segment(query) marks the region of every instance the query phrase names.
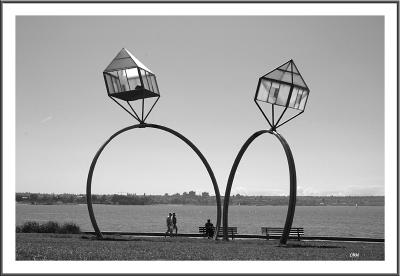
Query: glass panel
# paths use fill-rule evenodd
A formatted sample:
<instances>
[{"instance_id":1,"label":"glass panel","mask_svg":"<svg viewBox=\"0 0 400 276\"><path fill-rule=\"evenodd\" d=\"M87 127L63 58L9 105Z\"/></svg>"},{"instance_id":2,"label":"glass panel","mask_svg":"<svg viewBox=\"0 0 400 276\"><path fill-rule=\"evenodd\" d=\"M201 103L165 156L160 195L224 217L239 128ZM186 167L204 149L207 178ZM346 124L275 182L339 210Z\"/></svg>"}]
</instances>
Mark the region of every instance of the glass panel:
<instances>
[{"instance_id":1,"label":"glass panel","mask_svg":"<svg viewBox=\"0 0 400 276\"><path fill-rule=\"evenodd\" d=\"M294 108L295 106L297 95L299 91L299 89L295 87L294 87L292 91L291 100L290 98L289 106L290 108Z\"/></svg>"},{"instance_id":2,"label":"glass panel","mask_svg":"<svg viewBox=\"0 0 400 276\"><path fill-rule=\"evenodd\" d=\"M114 59L120 59L127 58L131 58L128 53L125 49L122 49L117 55Z\"/></svg>"},{"instance_id":3,"label":"glass panel","mask_svg":"<svg viewBox=\"0 0 400 276\"><path fill-rule=\"evenodd\" d=\"M142 88L140 80L139 75L137 68L132 68L134 69L128 69L126 70L126 74L129 86L131 90L141 89Z\"/></svg>"},{"instance_id":4,"label":"glass panel","mask_svg":"<svg viewBox=\"0 0 400 276\"><path fill-rule=\"evenodd\" d=\"M288 99L291 85L290 87L290 85L282 84L281 83L278 95L276 102L277 105L286 106Z\"/></svg>"},{"instance_id":5,"label":"glass panel","mask_svg":"<svg viewBox=\"0 0 400 276\"><path fill-rule=\"evenodd\" d=\"M280 84L275 82L272 82L272 83L268 98L268 102L272 104L275 104L278 96Z\"/></svg>"},{"instance_id":6,"label":"glass panel","mask_svg":"<svg viewBox=\"0 0 400 276\"><path fill-rule=\"evenodd\" d=\"M302 89L299 89L299 91L296 97L295 103L294 104L294 108L299 109L300 102L302 97L303 91Z\"/></svg>"},{"instance_id":7,"label":"glass panel","mask_svg":"<svg viewBox=\"0 0 400 276\"><path fill-rule=\"evenodd\" d=\"M111 75L113 77L118 78L118 71L113 71L111 72L107 72L107 74Z\"/></svg>"},{"instance_id":8,"label":"glass panel","mask_svg":"<svg viewBox=\"0 0 400 276\"><path fill-rule=\"evenodd\" d=\"M265 77L275 80L281 80L284 72L279 70L276 70L266 75Z\"/></svg>"},{"instance_id":9,"label":"glass panel","mask_svg":"<svg viewBox=\"0 0 400 276\"><path fill-rule=\"evenodd\" d=\"M283 65L278 68L285 71L290 71L291 67L290 69L290 62L288 62Z\"/></svg>"},{"instance_id":10,"label":"glass panel","mask_svg":"<svg viewBox=\"0 0 400 276\"><path fill-rule=\"evenodd\" d=\"M306 88L306 86L304 82L300 76L301 75L298 75L294 74L293 77L293 83L304 88Z\"/></svg>"},{"instance_id":11,"label":"glass panel","mask_svg":"<svg viewBox=\"0 0 400 276\"><path fill-rule=\"evenodd\" d=\"M107 74L104 74L106 81L107 89L109 94L113 94L114 93L114 89L111 76Z\"/></svg>"},{"instance_id":12,"label":"glass panel","mask_svg":"<svg viewBox=\"0 0 400 276\"><path fill-rule=\"evenodd\" d=\"M299 73L299 72L295 64L294 63L292 64L293 72L298 73Z\"/></svg>"},{"instance_id":13,"label":"glass panel","mask_svg":"<svg viewBox=\"0 0 400 276\"><path fill-rule=\"evenodd\" d=\"M121 90L118 78L118 72L116 71L112 72L106 72L108 73L106 74L110 76L113 89L113 93L117 93L121 91Z\"/></svg>"},{"instance_id":14,"label":"glass panel","mask_svg":"<svg viewBox=\"0 0 400 276\"><path fill-rule=\"evenodd\" d=\"M113 89L113 93L117 93L122 91L121 90L120 84L118 79L118 75L117 72L113 72L110 74L106 74L110 76Z\"/></svg>"},{"instance_id":15,"label":"glass panel","mask_svg":"<svg viewBox=\"0 0 400 276\"><path fill-rule=\"evenodd\" d=\"M304 111L305 106L308 96L308 91L304 91L302 97L300 101L299 108Z\"/></svg>"},{"instance_id":16,"label":"glass panel","mask_svg":"<svg viewBox=\"0 0 400 276\"><path fill-rule=\"evenodd\" d=\"M290 72L293 72L292 64L290 61L286 70Z\"/></svg>"},{"instance_id":17,"label":"glass panel","mask_svg":"<svg viewBox=\"0 0 400 276\"><path fill-rule=\"evenodd\" d=\"M118 76L120 84L121 89L120 92L128 91L130 90L128 84L127 79L125 73L125 71L124 70L120 70L119 72L118 70Z\"/></svg>"},{"instance_id":18,"label":"glass panel","mask_svg":"<svg viewBox=\"0 0 400 276\"><path fill-rule=\"evenodd\" d=\"M146 76L146 72L142 69L140 69L140 73L142 78L143 85L145 89L150 90L149 88L149 84L147 79Z\"/></svg>"},{"instance_id":19,"label":"glass panel","mask_svg":"<svg viewBox=\"0 0 400 276\"><path fill-rule=\"evenodd\" d=\"M292 73L285 72L282 77L281 81L283 81L291 84L292 82Z\"/></svg>"},{"instance_id":20,"label":"glass panel","mask_svg":"<svg viewBox=\"0 0 400 276\"><path fill-rule=\"evenodd\" d=\"M258 100L262 101L267 102L268 97L268 93L271 87L271 82L266 80L263 80L262 78L258 91L257 96L257 100Z\"/></svg>"},{"instance_id":21,"label":"glass panel","mask_svg":"<svg viewBox=\"0 0 400 276\"><path fill-rule=\"evenodd\" d=\"M263 78L262 83L262 84L265 88L268 93L269 93L270 90L272 85L271 81L265 80Z\"/></svg>"},{"instance_id":22,"label":"glass panel","mask_svg":"<svg viewBox=\"0 0 400 276\"><path fill-rule=\"evenodd\" d=\"M149 74L146 70L146 78L149 86L149 90L152 91L154 91L151 80L151 77L150 72Z\"/></svg>"},{"instance_id":23,"label":"glass panel","mask_svg":"<svg viewBox=\"0 0 400 276\"><path fill-rule=\"evenodd\" d=\"M115 70L131 68L137 67L137 66L131 58L125 58L121 59L114 59L106 69L105 71L115 71Z\"/></svg>"},{"instance_id":24,"label":"glass panel","mask_svg":"<svg viewBox=\"0 0 400 276\"><path fill-rule=\"evenodd\" d=\"M154 75L150 75L152 76L150 77L153 89L153 92L157 94L159 94L158 87L156 81L156 79Z\"/></svg>"}]
</instances>

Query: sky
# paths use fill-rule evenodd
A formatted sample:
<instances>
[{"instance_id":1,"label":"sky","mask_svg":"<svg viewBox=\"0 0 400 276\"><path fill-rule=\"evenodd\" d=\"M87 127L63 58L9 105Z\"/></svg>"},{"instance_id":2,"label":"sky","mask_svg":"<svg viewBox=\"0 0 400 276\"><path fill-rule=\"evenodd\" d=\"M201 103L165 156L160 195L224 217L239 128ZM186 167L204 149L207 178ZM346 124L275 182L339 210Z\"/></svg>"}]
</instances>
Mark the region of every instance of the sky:
<instances>
[{"instance_id":1,"label":"sky","mask_svg":"<svg viewBox=\"0 0 400 276\"><path fill-rule=\"evenodd\" d=\"M119 51L124 47L156 74L161 97L147 121L169 127L183 134L200 149L212 167L222 196L225 192L226 183L235 156L248 137L255 132L269 127L253 100L259 77L292 58L309 87L310 93L305 112L278 130L288 142L293 152L297 173L298 195L384 195L384 18L377 16L121 16L18 16L16 23L16 192L69 193L85 193L88 171L96 150L117 130L136 123L131 117L107 96L102 73ZM152 129L136 129L120 135L109 144L97 162L92 184L92 194L134 193L139 194L171 194L192 191L214 193L212 183L201 161L189 147L171 134ZM283 148L272 135L263 135L255 140L244 155L237 171L231 194L260 195L289 195L289 173Z\"/></svg>"}]
</instances>

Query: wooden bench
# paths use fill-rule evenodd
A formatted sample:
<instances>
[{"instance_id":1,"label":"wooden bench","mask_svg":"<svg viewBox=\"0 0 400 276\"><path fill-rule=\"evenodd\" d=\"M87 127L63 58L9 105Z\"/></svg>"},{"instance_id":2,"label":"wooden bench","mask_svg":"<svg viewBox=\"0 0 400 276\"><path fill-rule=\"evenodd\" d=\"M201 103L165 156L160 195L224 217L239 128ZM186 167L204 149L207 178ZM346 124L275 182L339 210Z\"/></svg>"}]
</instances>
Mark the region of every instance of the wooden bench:
<instances>
[{"instance_id":1,"label":"wooden bench","mask_svg":"<svg viewBox=\"0 0 400 276\"><path fill-rule=\"evenodd\" d=\"M282 236L283 230L283 228L273 227L261 227L261 231L263 236L265 233L266 239L269 239L271 237L277 237ZM289 233L289 237L296 238L300 241L300 237L304 235L304 228L292 227L294 228L291 228Z\"/></svg>"},{"instance_id":2,"label":"wooden bench","mask_svg":"<svg viewBox=\"0 0 400 276\"><path fill-rule=\"evenodd\" d=\"M228 235L231 236L232 240L234 239L234 235L237 234L237 227L228 227ZM200 226L199 229L199 233L206 234L206 227L202 226ZM218 232L218 236L223 236L223 227L220 227ZM214 233L215 231L215 227L213 227Z\"/></svg>"}]
</instances>

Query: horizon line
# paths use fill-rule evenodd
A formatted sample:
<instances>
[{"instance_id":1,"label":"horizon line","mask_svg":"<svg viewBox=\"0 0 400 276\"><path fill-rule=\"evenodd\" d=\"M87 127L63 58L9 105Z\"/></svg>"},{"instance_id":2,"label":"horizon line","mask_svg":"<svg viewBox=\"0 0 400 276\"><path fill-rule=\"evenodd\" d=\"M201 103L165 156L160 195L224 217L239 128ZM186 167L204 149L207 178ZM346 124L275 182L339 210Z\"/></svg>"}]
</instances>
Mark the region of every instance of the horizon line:
<instances>
[{"instance_id":1,"label":"horizon line","mask_svg":"<svg viewBox=\"0 0 400 276\"><path fill-rule=\"evenodd\" d=\"M92 195L125 195L148 196L172 196L177 194L179 195L183 195L183 193L185 193L189 194L189 192L178 193L151 194L143 193L140 194L136 193L119 192L115 193L92 193ZM302 197L306 196L313 197L385 197L385 195L337 195L333 194L319 195L312 194L310 195L297 195L297 197ZM53 195L51 194L58 195L68 194L71 195L86 195L86 193L72 193L64 192L60 193L52 192L15 192L16 194L20 193L21 194L48 194ZM241 196L260 196L281 197L289 197L289 195L273 195L251 194L242 194L238 193L236 194L232 194L231 197L235 196L239 194ZM195 193L196 196L202 196L203 191L202 193ZM215 194L212 194L208 192L204 192L209 194L209 196L215 196ZM222 198L225 195L221 195Z\"/></svg>"}]
</instances>

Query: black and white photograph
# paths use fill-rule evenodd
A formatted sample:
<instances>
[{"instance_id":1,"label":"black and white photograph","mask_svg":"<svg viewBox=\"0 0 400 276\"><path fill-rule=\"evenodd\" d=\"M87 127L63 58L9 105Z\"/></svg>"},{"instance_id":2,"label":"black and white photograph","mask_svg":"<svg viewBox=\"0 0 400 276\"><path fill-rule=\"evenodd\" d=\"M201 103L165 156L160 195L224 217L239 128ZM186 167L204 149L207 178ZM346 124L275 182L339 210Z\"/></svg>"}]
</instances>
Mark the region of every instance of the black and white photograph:
<instances>
[{"instance_id":1,"label":"black and white photograph","mask_svg":"<svg viewBox=\"0 0 400 276\"><path fill-rule=\"evenodd\" d=\"M378 273L398 275L398 2L364 3L267 3L135 2L71 3L65 2L31 3L3 2L2 79L2 239L3 273L200 273Z\"/></svg>"}]
</instances>

